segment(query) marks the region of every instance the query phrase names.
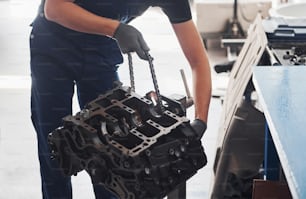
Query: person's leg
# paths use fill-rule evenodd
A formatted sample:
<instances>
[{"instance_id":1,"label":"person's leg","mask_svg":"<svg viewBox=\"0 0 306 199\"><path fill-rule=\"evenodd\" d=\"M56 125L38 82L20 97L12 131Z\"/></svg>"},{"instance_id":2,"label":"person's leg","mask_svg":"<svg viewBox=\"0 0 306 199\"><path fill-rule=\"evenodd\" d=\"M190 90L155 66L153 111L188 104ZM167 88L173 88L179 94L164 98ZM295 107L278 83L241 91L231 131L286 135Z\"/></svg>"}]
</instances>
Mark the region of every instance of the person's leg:
<instances>
[{"instance_id":1,"label":"person's leg","mask_svg":"<svg viewBox=\"0 0 306 199\"><path fill-rule=\"evenodd\" d=\"M84 66L82 73L82 77L77 81L78 97L81 110L86 104L95 99L100 95L105 93L107 91L112 89L114 81L118 81L117 67L115 66L112 67L108 66L95 65L90 65L85 68ZM101 185L99 184L94 184L93 186L96 198L97 199L116 199L115 195L110 192Z\"/></svg>"},{"instance_id":2,"label":"person's leg","mask_svg":"<svg viewBox=\"0 0 306 199\"><path fill-rule=\"evenodd\" d=\"M70 177L64 176L56 160L51 160L50 156L49 145L47 141L47 135L58 127L62 126L62 118L72 113L72 98L76 76L83 63L83 56L81 49L78 45L83 43L81 39L82 34L71 31L60 29L56 26L51 24L42 17L37 17L33 24L30 40L31 64L32 87L31 96L31 102L32 120L37 134L38 142L38 149L41 172L42 190L44 199L72 199L72 189Z\"/></svg>"},{"instance_id":3,"label":"person's leg","mask_svg":"<svg viewBox=\"0 0 306 199\"><path fill-rule=\"evenodd\" d=\"M72 80L66 77L58 65L54 64L52 60L48 57L37 54L31 56L31 74L32 78L31 101L32 121L37 134L38 148L41 176L43 199L72 199L72 190L70 177L65 177L59 169L56 160L51 160L50 155L50 151L47 139L49 133L61 125L61 119L65 116L71 114L71 99L73 94L74 84Z\"/></svg>"}]
</instances>

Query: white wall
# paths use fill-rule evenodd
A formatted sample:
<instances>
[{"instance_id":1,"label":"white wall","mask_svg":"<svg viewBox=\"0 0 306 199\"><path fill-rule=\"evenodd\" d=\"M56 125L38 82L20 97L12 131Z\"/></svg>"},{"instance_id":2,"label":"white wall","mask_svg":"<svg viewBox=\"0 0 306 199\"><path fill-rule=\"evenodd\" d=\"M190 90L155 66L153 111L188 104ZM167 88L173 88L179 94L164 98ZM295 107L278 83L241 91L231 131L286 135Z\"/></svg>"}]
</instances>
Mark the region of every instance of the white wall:
<instances>
[{"instance_id":1,"label":"white wall","mask_svg":"<svg viewBox=\"0 0 306 199\"><path fill-rule=\"evenodd\" d=\"M233 4L234 0L196 0L195 3L197 26L200 33L215 33L224 31L224 29L229 19L233 18ZM267 17L269 9L272 7L272 0L238 0L238 4L237 15L239 21L242 26L242 28L246 31L259 12L263 17Z\"/></svg>"}]
</instances>

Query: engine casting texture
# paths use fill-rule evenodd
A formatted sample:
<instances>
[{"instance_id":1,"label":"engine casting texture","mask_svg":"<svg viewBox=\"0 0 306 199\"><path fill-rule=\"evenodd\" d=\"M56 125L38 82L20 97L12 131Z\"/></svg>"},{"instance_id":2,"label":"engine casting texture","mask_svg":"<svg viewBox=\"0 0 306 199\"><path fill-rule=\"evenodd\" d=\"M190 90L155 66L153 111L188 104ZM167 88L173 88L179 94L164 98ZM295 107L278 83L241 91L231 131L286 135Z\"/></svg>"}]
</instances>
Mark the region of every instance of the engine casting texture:
<instances>
[{"instance_id":1,"label":"engine casting texture","mask_svg":"<svg viewBox=\"0 0 306 199\"><path fill-rule=\"evenodd\" d=\"M89 174L93 183L101 183L121 199L161 199L183 182L189 179L201 168L206 165L207 161L200 138L190 125L190 121L185 116L185 111L181 103L162 96L164 109L164 113L158 113L152 92L142 97L131 91L130 87L117 86L117 87L87 104L88 105L74 116L63 117L63 125L50 133L48 139L51 150L52 157L58 161L60 168L66 176L75 175L84 169Z\"/></svg>"}]
</instances>

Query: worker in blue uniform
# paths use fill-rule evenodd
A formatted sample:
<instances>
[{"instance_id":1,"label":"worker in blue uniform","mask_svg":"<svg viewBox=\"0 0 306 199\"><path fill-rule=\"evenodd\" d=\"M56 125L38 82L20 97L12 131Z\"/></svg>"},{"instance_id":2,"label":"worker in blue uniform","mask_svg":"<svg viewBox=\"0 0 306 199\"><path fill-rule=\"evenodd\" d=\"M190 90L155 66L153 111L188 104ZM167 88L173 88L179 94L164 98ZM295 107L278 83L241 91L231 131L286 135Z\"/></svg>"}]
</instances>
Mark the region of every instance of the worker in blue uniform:
<instances>
[{"instance_id":1,"label":"worker in blue uniform","mask_svg":"<svg viewBox=\"0 0 306 199\"><path fill-rule=\"evenodd\" d=\"M201 39L193 23L188 0L42 0L38 14L33 23L30 38L32 87L31 92L31 115L33 124L37 134L43 199L72 199L72 188L70 177L64 176L58 169L56 161L51 161L47 139L48 133L61 125L61 118L72 113L72 98L75 86L77 90L78 100L81 108L100 94L112 88L114 81L118 80L117 68L123 61L121 53L136 52L141 59L148 59L146 55L149 49L141 33L134 27L127 24L133 19L141 15L151 6L159 6L168 17L184 53L192 69L195 112L194 128L204 132L206 128L207 117L211 94L211 84L210 69L207 55ZM117 198L100 186L93 184L96 198L103 199Z\"/></svg>"}]
</instances>

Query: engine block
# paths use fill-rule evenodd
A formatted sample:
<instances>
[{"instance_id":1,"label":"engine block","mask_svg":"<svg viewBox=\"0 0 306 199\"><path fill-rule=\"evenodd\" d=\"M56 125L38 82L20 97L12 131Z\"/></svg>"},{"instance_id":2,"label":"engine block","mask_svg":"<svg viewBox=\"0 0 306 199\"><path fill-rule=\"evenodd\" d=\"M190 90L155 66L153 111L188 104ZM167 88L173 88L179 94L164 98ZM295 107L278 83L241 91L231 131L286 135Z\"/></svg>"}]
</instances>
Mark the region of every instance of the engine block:
<instances>
[{"instance_id":1,"label":"engine block","mask_svg":"<svg viewBox=\"0 0 306 199\"><path fill-rule=\"evenodd\" d=\"M48 139L51 150L52 157L58 161L60 168L66 176L75 175L84 169L89 175L94 183L101 183L121 199L159 199L164 197L171 191L175 189L178 185L192 177L199 169L206 165L207 161L201 142L201 138L190 125L190 121L185 116L185 109L182 103L162 96L162 100L165 111L161 114L157 109L153 91L142 97L131 91L130 87L124 87L119 83L114 89L92 101L83 109L74 116L63 117L63 125L50 133Z\"/></svg>"}]
</instances>

